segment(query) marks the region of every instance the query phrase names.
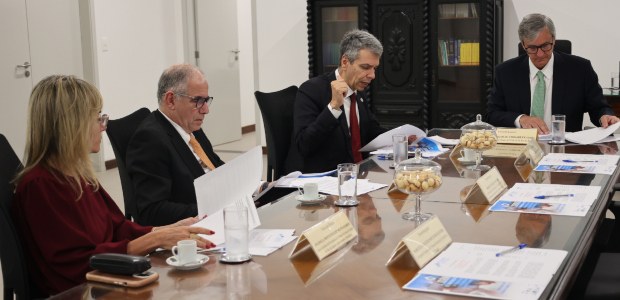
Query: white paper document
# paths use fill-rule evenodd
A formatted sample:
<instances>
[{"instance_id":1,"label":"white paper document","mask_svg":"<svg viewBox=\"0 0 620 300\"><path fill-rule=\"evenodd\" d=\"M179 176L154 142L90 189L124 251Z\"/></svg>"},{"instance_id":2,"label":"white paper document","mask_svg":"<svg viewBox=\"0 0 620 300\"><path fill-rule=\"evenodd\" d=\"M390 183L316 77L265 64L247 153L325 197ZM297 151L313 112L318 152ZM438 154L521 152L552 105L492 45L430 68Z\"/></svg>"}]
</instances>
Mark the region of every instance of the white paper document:
<instances>
[{"instance_id":1,"label":"white paper document","mask_svg":"<svg viewBox=\"0 0 620 300\"><path fill-rule=\"evenodd\" d=\"M223 210L226 206L233 205L240 205L245 206L248 210L248 223L250 231L260 225L260 220L255 206L251 196L257 187L261 180L262 164L262 149L258 146L223 165L205 174L194 181L194 185L196 193L198 212L199 216L207 215L206 218L192 225L213 230L216 233L212 235L200 235L204 238L209 240L218 246L225 242Z\"/></svg>"},{"instance_id":2,"label":"white paper document","mask_svg":"<svg viewBox=\"0 0 620 300\"><path fill-rule=\"evenodd\" d=\"M437 136L433 136L427 137L441 144L442 145L455 146L459 144L460 140L458 139L449 139L436 135Z\"/></svg>"},{"instance_id":3,"label":"white paper document","mask_svg":"<svg viewBox=\"0 0 620 300\"><path fill-rule=\"evenodd\" d=\"M417 127L409 124L403 125L388 131L378 136L366 145L361 148L360 151L365 152L372 151L390 146L393 144L392 139L392 135L397 135L397 134L409 136L412 135L416 135L418 139L425 137L426 133Z\"/></svg>"},{"instance_id":4,"label":"white paper document","mask_svg":"<svg viewBox=\"0 0 620 300\"><path fill-rule=\"evenodd\" d=\"M450 149L442 147L441 143L438 142L430 138L425 137L421 139L418 139L416 144L408 146L408 155L410 156L415 153L416 148L420 148L422 157L431 158L442 154L450 150ZM391 156L393 153L393 146L383 148L370 152L370 154L375 155L386 155Z\"/></svg>"},{"instance_id":5,"label":"white paper document","mask_svg":"<svg viewBox=\"0 0 620 300\"><path fill-rule=\"evenodd\" d=\"M543 214L556 215L585 216L596 199L602 187L597 186L586 186L570 185L548 184L517 183L499 198L488 210L493 211Z\"/></svg>"},{"instance_id":6,"label":"white paper document","mask_svg":"<svg viewBox=\"0 0 620 300\"><path fill-rule=\"evenodd\" d=\"M318 184L318 189L320 193L334 195L338 196L338 178L334 177L316 177L312 178L299 178L291 182L291 187L303 187L304 184L312 182ZM367 179L357 179L357 195L365 194L375 190L383 188L388 186L386 184L376 183L371 182ZM353 186L346 186L343 188L350 188L352 191Z\"/></svg>"},{"instance_id":7,"label":"white paper document","mask_svg":"<svg viewBox=\"0 0 620 300\"><path fill-rule=\"evenodd\" d=\"M249 241L249 251L251 255L266 256L279 249L289 243L297 239L294 235L294 229L255 229L250 232Z\"/></svg>"},{"instance_id":8,"label":"white paper document","mask_svg":"<svg viewBox=\"0 0 620 300\"><path fill-rule=\"evenodd\" d=\"M194 181L199 216L212 214L235 202L252 195L261 181L262 175L262 150L259 145L223 165L201 176Z\"/></svg>"},{"instance_id":9,"label":"white paper document","mask_svg":"<svg viewBox=\"0 0 620 300\"><path fill-rule=\"evenodd\" d=\"M525 248L498 257L496 254L513 247L507 246L502 246L460 243L455 242L423 268L418 273L414 278L403 287L404 289L436 293L494 299L538 299L564 259L568 252L561 250Z\"/></svg>"},{"instance_id":10,"label":"white paper document","mask_svg":"<svg viewBox=\"0 0 620 300\"><path fill-rule=\"evenodd\" d=\"M584 173L603 174L612 175L617 166L618 160L620 156L616 155L602 155L580 154L554 153L549 153L543 157L534 170L537 171L563 172L574 173Z\"/></svg>"},{"instance_id":11,"label":"white paper document","mask_svg":"<svg viewBox=\"0 0 620 300\"><path fill-rule=\"evenodd\" d=\"M571 133L565 133L565 139L571 142L582 144L591 144L603 142L620 140L620 137L610 137L620 126L620 122L615 124L611 125L606 128L598 127Z\"/></svg>"}]
</instances>

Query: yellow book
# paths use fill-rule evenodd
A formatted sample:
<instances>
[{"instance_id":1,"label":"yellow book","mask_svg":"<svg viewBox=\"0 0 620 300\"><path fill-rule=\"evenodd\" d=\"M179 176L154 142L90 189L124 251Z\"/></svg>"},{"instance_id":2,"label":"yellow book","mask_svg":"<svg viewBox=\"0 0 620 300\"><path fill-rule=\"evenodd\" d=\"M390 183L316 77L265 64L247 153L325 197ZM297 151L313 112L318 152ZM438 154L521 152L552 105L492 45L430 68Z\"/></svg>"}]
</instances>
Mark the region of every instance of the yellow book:
<instances>
[{"instance_id":1,"label":"yellow book","mask_svg":"<svg viewBox=\"0 0 620 300\"><path fill-rule=\"evenodd\" d=\"M480 61L480 53L479 55L480 48L480 44L478 43L472 43L472 64L477 65L479 65Z\"/></svg>"},{"instance_id":2,"label":"yellow book","mask_svg":"<svg viewBox=\"0 0 620 300\"><path fill-rule=\"evenodd\" d=\"M472 43L461 43L460 48L460 55L459 57L460 61L460 65L468 65L472 63Z\"/></svg>"}]
</instances>

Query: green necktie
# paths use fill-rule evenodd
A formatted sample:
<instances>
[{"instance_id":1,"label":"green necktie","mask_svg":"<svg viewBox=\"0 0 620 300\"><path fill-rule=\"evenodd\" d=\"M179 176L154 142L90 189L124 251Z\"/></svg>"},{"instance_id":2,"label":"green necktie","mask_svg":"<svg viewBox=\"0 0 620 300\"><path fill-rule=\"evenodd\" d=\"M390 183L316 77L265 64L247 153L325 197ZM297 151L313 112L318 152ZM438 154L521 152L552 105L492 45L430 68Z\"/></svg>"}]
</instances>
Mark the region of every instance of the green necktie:
<instances>
[{"instance_id":1,"label":"green necktie","mask_svg":"<svg viewBox=\"0 0 620 300\"><path fill-rule=\"evenodd\" d=\"M538 71L536 75L538 79L537 78L537 83L534 91L532 104L531 111L531 116L537 117L543 119L544 119L544 107L546 88L545 86L544 75L542 71Z\"/></svg>"}]
</instances>

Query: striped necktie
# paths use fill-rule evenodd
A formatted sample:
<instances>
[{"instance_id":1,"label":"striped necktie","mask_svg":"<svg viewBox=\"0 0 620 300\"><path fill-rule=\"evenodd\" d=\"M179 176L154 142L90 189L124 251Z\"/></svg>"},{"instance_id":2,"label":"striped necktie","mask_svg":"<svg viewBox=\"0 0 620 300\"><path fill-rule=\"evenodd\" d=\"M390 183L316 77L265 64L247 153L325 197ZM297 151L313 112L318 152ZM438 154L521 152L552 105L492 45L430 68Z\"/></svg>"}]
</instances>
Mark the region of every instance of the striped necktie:
<instances>
[{"instance_id":1,"label":"striped necktie","mask_svg":"<svg viewBox=\"0 0 620 300\"><path fill-rule=\"evenodd\" d=\"M199 157L202 164L211 170L215 169L215 167L204 151L199 143L192 133L190 136L190 140L189 142L192 148L197 155Z\"/></svg>"},{"instance_id":2,"label":"striped necktie","mask_svg":"<svg viewBox=\"0 0 620 300\"><path fill-rule=\"evenodd\" d=\"M544 75L541 70L536 73L537 78L537 82L536 86L534 90L532 105L531 110L531 116L537 117L544 120L544 114L545 98L546 88L544 79Z\"/></svg>"}]
</instances>

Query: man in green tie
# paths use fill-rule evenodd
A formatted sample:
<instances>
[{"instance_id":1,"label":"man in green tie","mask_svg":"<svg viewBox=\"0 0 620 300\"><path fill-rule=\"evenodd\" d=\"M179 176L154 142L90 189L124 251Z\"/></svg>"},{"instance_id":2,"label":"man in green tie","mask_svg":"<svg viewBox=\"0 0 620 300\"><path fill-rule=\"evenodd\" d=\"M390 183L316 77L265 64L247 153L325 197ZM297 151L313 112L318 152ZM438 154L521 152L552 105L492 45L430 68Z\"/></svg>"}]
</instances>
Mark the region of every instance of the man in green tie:
<instances>
[{"instance_id":1,"label":"man in green tie","mask_svg":"<svg viewBox=\"0 0 620 300\"><path fill-rule=\"evenodd\" d=\"M566 132L573 132L582 130L583 114L587 112L592 123L598 126L606 127L620 121L603 97L601 87L598 82L598 78L589 60L554 50L556 35L555 26L550 18L541 14L531 14L524 17L518 28L518 32L521 44L527 54L508 60L496 67L494 85L488 98L486 119L491 124L500 127L537 128L540 134L548 134L552 114L566 114Z\"/></svg>"}]
</instances>

